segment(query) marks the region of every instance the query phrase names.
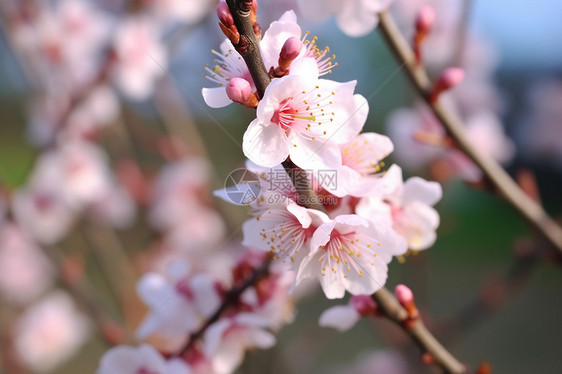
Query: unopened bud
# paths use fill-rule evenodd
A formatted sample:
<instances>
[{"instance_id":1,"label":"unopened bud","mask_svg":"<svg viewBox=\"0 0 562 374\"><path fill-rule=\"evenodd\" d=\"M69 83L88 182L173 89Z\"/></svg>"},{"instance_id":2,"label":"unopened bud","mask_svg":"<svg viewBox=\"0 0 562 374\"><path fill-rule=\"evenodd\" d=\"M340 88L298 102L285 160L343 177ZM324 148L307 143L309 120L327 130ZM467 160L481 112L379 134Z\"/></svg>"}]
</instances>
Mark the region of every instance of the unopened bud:
<instances>
[{"instance_id":1,"label":"unopened bud","mask_svg":"<svg viewBox=\"0 0 562 374\"><path fill-rule=\"evenodd\" d=\"M217 15L221 23L226 26L230 28L234 24L234 20L229 8L228 4L223 0L218 3L216 10L217 14Z\"/></svg>"},{"instance_id":2,"label":"unopened bud","mask_svg":"<svg viewBox=\"0 0 562 374\"><path fill-rule=\"evenodd\" d=\"M362 316L371 316L377 314L378 307L376 303L370 295L356 295L351 297L351 303L358 313Z\"/></svg>"},{"instance_id":3,"label":"unopened bud","mask_svg":"<svg viewBox=\"0 0 562 374\"><path fill-rule=\"evenodd\" d=\"M286 40L281 50L279 57L278 64L279 66L273 71L273 75L277 77L281 77L287 74L289 70L291 64L299 55L302 49L303 45L302 41L296 37L291 37Z\"/></svg>"},{"instance_id":4,"label":"unopened bud","mask_svg":"<svg viewBox=\"0 0 562 374\"><path fill-rule=\"evenodd\" d=\"M425 36L430 32L435 22L435 18L436 18L434 9L430 5L426 5L421 8L418 14L415 22L416 32Z\"/></svg>"},{"instance_id":5,"label":"unopened bud","mask_svg":"<svg viewBox=\"0 0 562 374\"><path fill-rule=\"evenodd\" d=\"M395 289L395 295L399 303L405 308L408 313L409 317L407 322L416 320L420 316L414 301L414 297L413 293L410 288L402 284L398 284Z\"/></svg>"},{"instance_id":6,"label":"unopened bud","mask_svg":"<svg viewBox=\"0 0 562 374\"><path fill-rule=\"evenodd\" d=\"M233 101L239 103L248 107L256 107L258 103L257 97L253 92L250 83L246 80L242 78L232 78L226 87L226 92L228 97Z\"/></svg>"},{"instance_id":7,"label":"unopened bud","mask_svg":"<svg viewBox=\"0 0 562 374\"><path fill-rule=\"evenodd\" d=\"M235 26L233 17L228 5L224 0L221 0L217 6L216 11L220 22L219 23L220 28L230 41L235 45L239 44L240 37L239 33L236 26Z\"/></svg>"},{"instance_id":8,"label":"unopened bud","mask_svg":"<svg viewBox=\"0 0 562 374\"><path fill-rule=\"evenodd\" d=\"M435 13L434 9L430 6L426 5L427 6L422 7L420 11L417 16L415 23L416 32L414 36L413 47L416 60L417 64L421 64L422 60L422 55L421 48L424 41L430 32L434 24L435 20Z\"/></svg>"},{"instance_id":9,"label":"unopened bud","mask_svg":"<svg viewBox=\"0 0 562 374\"><path fill-rule=\"evenodd\" d=\"M421 359L422 362L427 365L432 365L435 363L435 359L434 358L430 353L427 352L422 354Z\"/></svg>"},{"instance_id":10,"label":"unopened bud","mask_svg":"<svg viewBox=\"0 0 562 374\"><path fill-rule=\"evenodd\" d=\"M432 103L436 102L440 94L455 87L461 83L464 79L465 75L464 70L460 68L451 67L444 70L440 75L435 83L433 88L430 94L429 98Z\"/></svg>"}]
</instances>

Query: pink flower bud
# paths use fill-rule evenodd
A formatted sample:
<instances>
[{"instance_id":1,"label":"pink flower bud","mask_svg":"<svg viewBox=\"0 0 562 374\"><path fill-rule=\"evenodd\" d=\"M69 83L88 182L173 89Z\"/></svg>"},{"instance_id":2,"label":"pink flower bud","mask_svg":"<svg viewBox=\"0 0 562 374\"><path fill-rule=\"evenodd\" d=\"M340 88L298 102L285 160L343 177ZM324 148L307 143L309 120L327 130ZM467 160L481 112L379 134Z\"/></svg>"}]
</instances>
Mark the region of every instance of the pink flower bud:
<instances>
[{"instance_id":1,"label":"pink flower bud","mask_svg":"<svg viewBox=\"0 0 562 374\"><path fill-rule=\"evenodd\" d=\"M414 297L413 293L410 288L402 284L395 286L395 295L399 303L405 308L408 313L408 318L404 322L406 326L410 327L416 322L419 317L419 312L416 306L414 301Z\"/></svg>"},{"instance_id":2,"label":"pink flower bud","mask_svg":"<svg viewBox=\"0 0 562 374\"><path fill-rule=\"evenodd\" d=\"M465 74L463 69L459 68L451 67L453 68L448 68L443 71L440 76L438 80L438 85L439 83L443 86L444 90L447 90L453 88L458 85L464 80Z\"/></svg>"},{"instance_id":3,"label":"pink flower bud","mask_svg":"<svg viewBox=\"0 0 562 374\"><path fill-rule=\"evenodd\" d=\"M426 35L430 32L434 24L436 18L434 9L431 6L427 5L422 7L418 14L415 22L416 32L421 34Z\"/></svg>"},{"instance_id":4,"label":"pink flower bud","mask_svg":"<svg viewBox=\"0 0 562 374\"><path fill-rule=\"evenodd\" d=\"M303 44L301 40L295 37L291 37L286 40L281 50L278 62L279 66L274 70L274 75L278 77L282 77L288 73L289 67L293 61L297 58L301 51L303 46Z\"/></svg>"},{"instance_id":5,"label":"pink flower bud","mask_svg":"<svg viewBox=\"0 0 562 374\"><path fill-rule=\"evenodd\" d=\"M464 70L460 68L451 67L446 69L441 73L436 82L430 94L429 99L431 103L436 102L438 96L444 92L453 88L460 84L464 79L465 75Z\"/></svg>"},{"instance_id":6,"label":"pink flower bud","mask_svg":"<svg viewBox=\"0 0 562 374\"><path fill-rule=\"evenodd\" d=\"M246 79L236 77L232 78L226 87L226 92L228 97L233 101L244 105L250 107L256 107L258 102L257 98L253 92L250 84Z\"/></svg>"},{"instance_id":7,"label":"pink flower bud","mask_svg":"<svg viewBox=\"0 0 562 374\"><path fill-rule=\"evenodd\" d=\"M377 304L370 295L356 295L351 297L351 303L358 313L363 316L374 315L377 310Z\"/></svg>"},{"instance_id":8,"label":"pink flower bud","mask_svg":"<svg viewBox=\"0 0 562 374\"><path fill-rule=\"evenodd\" d=\"M248 81L242 78L235 78L237 77L231 79L226 88L227 95L232 101L242 103L248 99L252 93L251 85Z\"/></svg>"},{"instance_id":9,"label":"pink flower bud","mask_svg":"<svg viewBox=\"0 0 562 374\"><path fill-rule=\"evenodd\" d=\"M397 299L398 302L402 305L407 308L407 305L411 305L414 301L414 299L413 292L406 286L402 284L400 284L396 286L395 291L395 295Z\"/></svg>"},{"instance_id":10,"label":"pink flower bud","mask_svg":"<svg viewBox=\"0 0 562 374\"><path fill-rule=\"evenodd\" d=\"M228 5L228 4L223 0L218 3L216 10L218 18L223 25L229 28L234 25L234 21Z\"/></svg>"},{"instance_id":11,"label":"pink flower bud","mask_svg":"<svg viewBox=\"0 0 562 374\"><path fill-rule=\"evenodd\" d=\"M292 62L300 53L302 49L303 45L302 41L296 37L291 37L286 40L281 50L279 59L281 66L281 61L288 61Z\"/></svg>"}]
</instances>

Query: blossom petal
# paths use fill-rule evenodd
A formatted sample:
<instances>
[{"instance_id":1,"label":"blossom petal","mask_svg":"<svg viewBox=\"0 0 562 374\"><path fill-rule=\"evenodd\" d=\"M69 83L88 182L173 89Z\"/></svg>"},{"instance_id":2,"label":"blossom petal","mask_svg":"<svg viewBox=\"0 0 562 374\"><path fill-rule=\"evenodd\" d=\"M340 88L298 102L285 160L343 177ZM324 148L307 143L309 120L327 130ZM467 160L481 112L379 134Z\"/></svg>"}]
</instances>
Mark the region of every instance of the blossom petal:
<instances>
[{"instance_id":1,"label":"blossom petal","mask_svg":"<svg viewBox=\"0 0 562 374\"><path fill-rule=\"evenodd\" d=\"M350 305L339 305L330 308L324 311L321 315L319 319L319 325L322 327L330 327L342 332L350 330L359 320L360 316L356 309Z\"/></svg>"},{"instance_id":2,"label":"blossom petal","mask_svg":"<svg viewBox=\"0 0 562 374\"><path fill-rule=\"evenodd\" d=\"M337 23L341 30L347 35L353 37L358 37L366 35L374 29L378 23L378 17L375 12L372 12L368 9L364 9L363 0L349 0L336 16Z\"/></svg>"},{"instance_id":3,"label":"blossom petal","mask_svg":"<svg viewBox=\"0 0 562 374\"><path fill-rule=\"evenodd\" d=\"M174 293L174 291L165 278L158 274L154 273L147 273L141 277L137 284L137 293L142 300L149 306L152 308L157 308L163 304L169 296Z\"/></svg>"},{"instance_id":4,"label":"blossom petal","mask_svg":"<svg viewBox=\"0 0 562 374\"><path fill-rule=\"evenodd\" d=\"M227 106L233 102L228 98L225 87L215 87L213 88L203 88L202 93L204 100L207 105L212 108L221 108Z\"/></svg>"},{"instance_id":5,"label":"blossom petal","mask_svg":"<svg viewBox=\"0 0 562 374\"><path fill-rule=\"evenodd\" d=\"M262 166L271 167L278 165L288 157L289 153L289 146L288 141L282 129L278 126L272 124L263 125L256 118L249 126L244 135L243 140L243 149L245 156L255 163Z\"/></svg>"},{"instance_id":6,"label":"blossom petal","mask_svg":"<svg viewBox=\"0 0 562 374\"><path fill-rule=\"evenodd\" d=\"M316 170L320 169L331 170L337 170L341 165L341 154L338 145L334 143L315 140L307 139L292 131L289 135L289 140L290 144L289 149L291 160L299 167L306 170Z\"/></svg>"},{"instance_id":7,"label":"blossom petal","mask_svg":"<svg viewBox=\"0 0 562 374\"><path fill-rule=\"evenodd\" d=\"M272 22L269 28L264 34L260 44L261 53L267 70L269 71L271 67L275 68L278 64L279 55L286 40L292 37L301 38L302 31L300 27L296 22L296 14L292 11L288 11L279 19L281 20Z\"/></svg>"},{"instance_id":8,"label":"blossom petal","mask_svg":"<svg viewBox=\"0 0 562 374\"><path fill-rule=\"evenodd\" d=\"M413 177L404 182L403 195L403 204L406 205L413 201L417 201L431 206L436 204L442 197L442 189L440 183L428 181L418 177Z\"/></svg>"}]
</instances>

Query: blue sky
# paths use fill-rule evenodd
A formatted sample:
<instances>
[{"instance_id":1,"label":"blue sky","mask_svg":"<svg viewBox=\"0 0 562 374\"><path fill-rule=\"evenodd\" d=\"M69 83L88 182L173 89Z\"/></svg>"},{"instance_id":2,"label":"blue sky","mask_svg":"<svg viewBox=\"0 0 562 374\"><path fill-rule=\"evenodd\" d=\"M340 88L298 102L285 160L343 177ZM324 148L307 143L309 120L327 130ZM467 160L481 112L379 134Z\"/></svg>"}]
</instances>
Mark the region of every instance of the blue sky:
<instances>
[{"instance_id":1,"label":"blue sky","mask_svg":"<svg viewBox=\"0 0 562 374\"><path fill-rule=\"evenodd\" d=\"M473 11L472 26L486 36L500 49L502 65L511 68L530 67L552 69L562 70L562 0L471 0L475 2Z\"/></svg>"}]
</instances>

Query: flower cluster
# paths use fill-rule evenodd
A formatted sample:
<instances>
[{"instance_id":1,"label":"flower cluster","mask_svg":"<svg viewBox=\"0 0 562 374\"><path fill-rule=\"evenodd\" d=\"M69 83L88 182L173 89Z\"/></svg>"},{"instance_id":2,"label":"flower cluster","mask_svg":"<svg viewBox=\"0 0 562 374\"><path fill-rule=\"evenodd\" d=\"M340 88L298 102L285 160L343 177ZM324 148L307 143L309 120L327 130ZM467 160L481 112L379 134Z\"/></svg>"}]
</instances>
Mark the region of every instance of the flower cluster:
<instances>
[{"instance_id":1,"label":"flower cluster","mask_svg":"<svg viewBox=\"0 0 562 374\"><path fill-rule=\"evenodd\" d=\"M260 43L268 53L261 53L273 79L257 103L257 118L250 123L244 135L243 152L249 159L248 169L260 178L261 194L250 204L253 217L243 225L244 245L272 253L272 257L297 273L295 286L307 278L318 278L327 298L342 298L347 291L354 295L374 293L386 284L387 266L394 256L402 256L408 249L423 250L434 244L439 217L432 207L442 196L439 184L416 178L403 183L400 167L394 165L387 172L383 170L385 157L393 151L393 145L389 138L375 133L360 133L367 119L369 106L365 97L354 93L356 81L341 83L321 78L318 60L304 55L302 49L287 67L288 75L276 76L284 59L284 48L291 43L294 30L301 34L293 14L289 12L271 26ZM317 195L334 198L323 200L336 202L312 209L312 204L297 199L300 187L293 176L286 174L282 165L287 160L306 172L305 185L313 186ZM225 58L222 65L215 70L219 72L242 72L243 61L239 55L232 63ZM228 76L227 93L234 77ZM228 191L219 191L218 196L225 197ZM204 89L203 95L208 97L208 90Z\"/></svg>"}]
</instances>

